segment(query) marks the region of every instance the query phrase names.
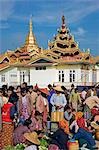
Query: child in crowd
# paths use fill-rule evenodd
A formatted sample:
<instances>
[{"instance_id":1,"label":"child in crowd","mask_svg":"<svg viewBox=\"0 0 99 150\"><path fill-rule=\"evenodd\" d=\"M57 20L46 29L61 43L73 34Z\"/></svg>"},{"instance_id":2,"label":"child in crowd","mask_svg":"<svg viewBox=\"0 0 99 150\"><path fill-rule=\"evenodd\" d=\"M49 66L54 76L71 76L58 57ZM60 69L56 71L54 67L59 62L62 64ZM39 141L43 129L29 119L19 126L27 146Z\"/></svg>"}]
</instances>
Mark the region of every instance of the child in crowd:
<instances>
[{"instance_id":1,"label":"child in crowd","mask_svg":"<svg viewBox=\"0 0 99 150\"><path fill-rule=\"evenodd\" d=\"M67 106L65 108L64 117L66 120L70 122L70 120L71 120L73 116L71 107Z\"/></svg>"}]
</instances>

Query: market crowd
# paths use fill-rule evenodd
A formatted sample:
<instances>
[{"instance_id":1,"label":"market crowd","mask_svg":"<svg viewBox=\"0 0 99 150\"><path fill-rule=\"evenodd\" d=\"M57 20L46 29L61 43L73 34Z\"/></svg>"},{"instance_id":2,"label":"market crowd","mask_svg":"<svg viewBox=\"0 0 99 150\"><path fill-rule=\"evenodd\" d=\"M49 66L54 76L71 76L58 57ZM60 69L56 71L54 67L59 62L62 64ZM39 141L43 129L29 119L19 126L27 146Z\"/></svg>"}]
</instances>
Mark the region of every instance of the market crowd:
<instances>
[{"instance_id":1,"label":"market crowd","mask_svg":"<svg viewBox=\"0 0 99 150\"><path fill-rule=\"evenodd\" d=\"M91 150L98 149L96 143L99 139L99 85L93 87L88 89L83 87L83 90L79 92L77 88L72 84L70 89L68 90L63 86L58 85L56 86L50 84L45 88L40 88L39 85L33 86L28 86L25 81L23 84L15 88L12 86L6 87L8 86L4 85L0 89L0 149L3 150L9 145L15 146L18 144L22 143L26 145L25 150L39 150L37 149L44 150L78 150L83 146Z\"/></svg>"}]
</instances>

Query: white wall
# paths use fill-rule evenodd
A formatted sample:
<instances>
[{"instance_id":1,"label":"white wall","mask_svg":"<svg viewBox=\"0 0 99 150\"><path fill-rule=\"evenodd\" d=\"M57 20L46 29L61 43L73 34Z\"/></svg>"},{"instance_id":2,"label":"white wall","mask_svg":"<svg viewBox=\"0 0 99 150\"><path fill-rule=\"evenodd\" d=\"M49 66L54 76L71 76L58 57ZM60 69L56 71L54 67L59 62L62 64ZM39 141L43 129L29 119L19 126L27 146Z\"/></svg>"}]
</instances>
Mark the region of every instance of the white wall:
<instances>
[{"instance_id":1,"label":"white wall","mask_svg":"<svg viewBox=\"0 0 99 150\"><path fill-rule=\"evenodd\" d=\"M5 84L8 85L9 85L9 71L7 70L2 70L4 71L0 72L0 87ZM1 77L2 79L2 75L5 75L5 82L2 82Z\"/></svg>"},{"instance_id":2,"label":"white wall","mask_svg":"<svg viewBox=\"0 0 99 150\"><path fill-rule=\"evenodd\" d=\"M17 75L17 68L8 68L2 71L0 71L0 87L5 84L8 85L13 85L17 84L17 76L15 78L11 78L12 73L13 74L16 74ZM4 75L5 75L5 82L2 82L1 80L1 76Z\"/></svg>"},{"instance_id":3,"label":"white wall","mask_svg":"<svg viewBox=\"0 0 99 150\"><path fill-rule=\"evenodd\" d=\"M33 68L31 68L30 71L30 83L31 85L35 85L36 83L41 87L45 87L49 84L53 84L56 80L57 82L57 70L55 69L49 68L45 70L36 70Z\"/></svg>"},{"instance_id":4,"label":"white wall","mask_svg":"<svg viewBox=\"0 0 99 150\"><path fill-rule=\"evenodd\" d=\"M39 86L44 87L48 85L49 83L51 84L55 83L57 84L61 84L69 86L72 84L69 81L69 76L70 70L75 70L75 86L78 85L83 85L83 83L81 83L81 68L80 70L81 66L79 65L63 65L65 66L61 65L63 66L52 66L55 68L49 67L48 66L46 70L35 70L35 68L34 67L30 68L15 68L17 67L13 68L8 68L2 71L0 71L0 88L3 84L14 85L19 85L20 83L20 71L24 70L25 71L29 71L29 69L30 69L30 83L31 85L35 85L37 83ZM59 80L59 71L62 70L64 71L64 83L60 83ZM92 83L92 70L90 67L89 74L89 80L88 82ZM97 66L96 65L97 73L97 82L99 82L99 67ZM5 82L1 82L1 75L4 74L5 74ZM14 77L12 81L11 74L15 74L17 75L15 79Z\"/></svg>"},{"instance_id":5,"label":"white wall","mask_svg":"<svg viewBox=\"0 0 99 150\"><path fill-rule=\"evenodd\" d=\"M92 82L92 69L90 69L89 72L89 82Z\"/></svg>"},{"instance_id":6,"label":"white wall","mask_svg":"<svg viewBox=\"0 0 99 150\"><path fill-rule=\"evenodd\" d=\"M57 79L55 83L57 85L58 84L63 85L67 87L70 87L72 83L70 83L70 78L69 80L70 76L70 70L75 70L75 84L74 82L75 86L77 85L81 85L81 68L80 70L81 66L79 65L65 65L63 66L58 66L56 67L57 71ZM64 83L60 82L59 81L58 77L59 78L58 76L59 72L60 71L64 71Z\"/></svg>"},{"instance_id":7,"label":"white wall","mask_svg":"<svg viewBox=\"0 0 99 150\"><path fill-rule=\"evenodd\" d=\"M17 84L17 78L18 80L17 75L17 68L12 68L14 69L9 70L9 85L11 85L16 86ZM14 75L14 77L11 76Z\"/></svg>"},{"instance_id":8,"label":"white wall","mask_svg":"<svg viewBox=\"0 0 99 150\"><path fill-rule=\"evenodd\" d=\"M96 70L96 82L99 82L99 66L97 65L95 66Z\"/></svg>"}]
</instances>

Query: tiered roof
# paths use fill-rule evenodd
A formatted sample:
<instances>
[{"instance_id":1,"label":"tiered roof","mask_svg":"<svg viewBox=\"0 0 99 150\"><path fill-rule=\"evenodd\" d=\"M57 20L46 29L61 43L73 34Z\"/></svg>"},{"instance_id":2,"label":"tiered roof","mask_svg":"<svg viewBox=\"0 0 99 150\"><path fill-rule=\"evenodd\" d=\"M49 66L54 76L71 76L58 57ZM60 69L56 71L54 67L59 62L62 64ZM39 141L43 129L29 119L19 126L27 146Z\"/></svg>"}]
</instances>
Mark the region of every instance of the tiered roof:
<instances>
[{"instance_id":1,"label":"tiered roof","mask_svg":"<svg viewBox=\"0 0 99 150\"><path fill-rule=\"evenodd\" d=\"M29 32L26 38L25 43L22 47L15 49L15 51L8 51L5 53L0 55L0 70L2 70L11 66L30 66L48 65L48 64L50 65L58 63L59 64L76 64L74 63L92 64L96 63L96 60L90 54L89 50L85 51L87 52L82 52L79 48L78 44L75 42L74 37L70 32L65 23L65 18L66 17L62 16L62 23L61 27L58 31L53 40L48 43L48 47L50 47L46 50L44 50L37 45L36 39L33 32L32 31L32 19L30 19L29 28ZM40 62L41 59L41 64ZM39 64L38 62L39 60Z\"/></svg>"},{"instance_id":2,"label":"tiered roof","mask_svg":"<svg viewBox=\"0 0 99 150\"><path fill-rule=\"evenodd\" d=\"M87 52L81 52L81 50L79 48L78 43L76 43L73 35L71 35L71 34L65 23L65 18L66 17L62 16L62 23L61 27L58 31L57 36L56 34L53 40L54 41L49 42L48 47L49 45L49 48L53 53L58 54L59 58L59 61L62 63L72 63L76 62L81 63L87 62L85 63L93 63L94 61L94 59L90 54L89 50L85 51Z\"/></svg>"}]
</instances>

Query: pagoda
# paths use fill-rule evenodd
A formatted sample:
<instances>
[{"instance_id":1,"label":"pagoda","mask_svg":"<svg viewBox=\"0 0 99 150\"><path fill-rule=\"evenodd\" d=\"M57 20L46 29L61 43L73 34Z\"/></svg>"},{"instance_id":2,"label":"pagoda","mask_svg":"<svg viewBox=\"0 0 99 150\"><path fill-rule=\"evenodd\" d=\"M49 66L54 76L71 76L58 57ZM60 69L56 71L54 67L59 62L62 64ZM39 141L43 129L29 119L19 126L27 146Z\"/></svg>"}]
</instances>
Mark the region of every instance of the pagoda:
<instances>
[{"instance_id":1,"label":"pagoda","mask_svg":"<svg viewBox=\"0 0 99 150\"><path fill-rule=\"evenodd\" d=\"M79 62L86 63L94 63L94 60L90 53L89 49L84 52L81 51L77 42L76 43L73 34L72 36L68 28L65 23L65 18L66 17L62 16L62 24L60 29L58 29L58 32L54 37L53 41L49 42L48 45L49 48L53 53L58 54L59 62L61 63L65 62L70 63L78 62L77 63Z\"/></svg>"},{"instance_id":2,"label":"pagoda","mask_svg":"<svg viewBox=\"0 0 99 150\"><path fill-rule=\"evenodd\" d=\"M98 78L99 71L98 67L99 61L99 57L94 57L90 54L90 50L88 49L84 52L80 50L78 43L76 42L74 37L70 32L70 31L65 22L65 18L66 17L62 16L62 21L61 26L57 31L57 33L52 40L48 42L48 49L46 49L40 48L38 44L32 28L32 18L30 18L29 25L29 30L25 40L25 42L21 47L17 48L13 51L12 50L8 50L3 54L0 55L0 78L1 82L0 84L6 84L8 81L8 85L16 85L20 84L25 81L29 84L34 84L38 83L38 85L47 85L51 83L63 84L69 86L72 82L76 85L91 85L97 82Z\"/></svg>"}]
</instances>

